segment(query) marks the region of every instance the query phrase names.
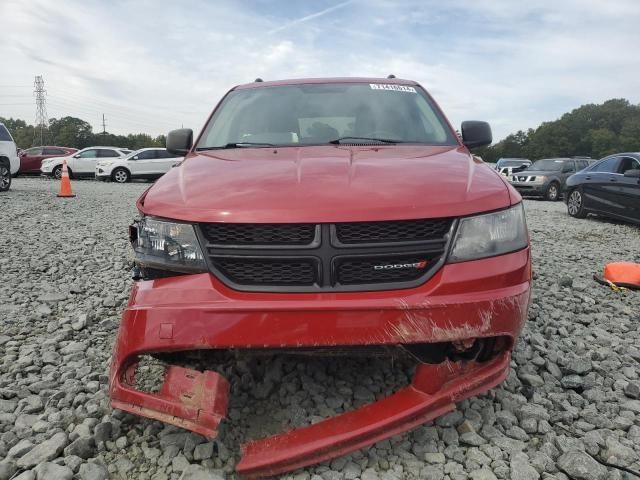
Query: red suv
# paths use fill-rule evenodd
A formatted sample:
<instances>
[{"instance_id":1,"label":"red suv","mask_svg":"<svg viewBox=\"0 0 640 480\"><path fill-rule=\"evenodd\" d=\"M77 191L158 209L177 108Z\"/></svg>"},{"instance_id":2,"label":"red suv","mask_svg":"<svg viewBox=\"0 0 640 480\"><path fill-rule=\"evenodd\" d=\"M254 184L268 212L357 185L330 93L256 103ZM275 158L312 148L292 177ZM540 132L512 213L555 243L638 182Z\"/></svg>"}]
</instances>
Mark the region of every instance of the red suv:
<instances>
[{"instance_id":1,"label":"red suv","mask_svg":"<svg viewBox=\"0 0 640 480\"><path fill-rule=\"evenodd\" d=\"M187 158L150 187L136 203L141 215L130 230L138 278L123 316L111 364L110 391L112 407L177 425L213 438L228 406L229 384L219 373L186 368L174 355L198 350L300 353L365 351L373 355L383 351L412 358L416 365L413 382L389 397L325 421L246 444L237 471L252 478L280 473L341 455L415 427L456 408L455 403L496 386L507 376L512 349L527 317L531 284L530 247L521 196L497 173L468 151L491 142L491 130L486 122L463 122L459 138L429 94L417 82L395 79L343 78L256 82L235 87L223 97L195 142L190 129L169 132L166 148ZM157 393L142 392L134 386L138 357L149 354L181 364L166 364L164 383Z\"/></svg>"},{"instance_id":2,"label":"red suv","mask_svg":"<svg viewBox=\"0 0 640 480\"><path fill-rule=\"evenodd\" d=\"M40 175L41 171L41 164L44 159L71 155L79 150L74 148L53 146L40 146L38 147L33 147L20 152L20 168L18 172L20 174L36 174Z\"/></svg>"}]
</instances>

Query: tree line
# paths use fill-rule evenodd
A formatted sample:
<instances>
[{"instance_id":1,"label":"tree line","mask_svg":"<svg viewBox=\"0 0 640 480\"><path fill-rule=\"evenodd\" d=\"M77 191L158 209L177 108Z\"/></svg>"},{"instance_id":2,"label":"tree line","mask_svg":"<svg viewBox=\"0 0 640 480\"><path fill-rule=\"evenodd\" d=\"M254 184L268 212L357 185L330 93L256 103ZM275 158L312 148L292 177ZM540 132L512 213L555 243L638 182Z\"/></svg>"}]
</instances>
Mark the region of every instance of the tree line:
<instances>
[{"instance_id":1,"label":"tree line","mask_svg":"<svg viewBox=\"0 0 640 480\"><path fill-rule=\"evenodd\" d=\"M582 156L589 156L597 159L616 152L625 152L640 151L640 105L634 105L625 99L612 99L600 104L587 104L575 109L556 120L543 123L535 129L521 130L509 135L501 141L493 145L473 150L487 162L494 162L503 157L519 157L533 160L544 158Z\"/></svg>"},{"instance_id":2,"label":"tree line","mask_svg":"<svg viewBox=\"0 0 640 480\"><path fill-rule=\"evenodd\" d=\"M58 119L54 118L50 119L48 128L44 133L43 144L71 147L79 149L97 145L114 146L135 150L147 147L164 147L166 138L164 135L153 137L144 133L122 135L94 133L90 124L76 117L67 116ZM40 132L38 128L27 123L23 120L10 118L7 119L0 117L0 122L4 124L11 133L18 147L24 149L34 146L40 146Z\"/></svg>"}]
</instances>

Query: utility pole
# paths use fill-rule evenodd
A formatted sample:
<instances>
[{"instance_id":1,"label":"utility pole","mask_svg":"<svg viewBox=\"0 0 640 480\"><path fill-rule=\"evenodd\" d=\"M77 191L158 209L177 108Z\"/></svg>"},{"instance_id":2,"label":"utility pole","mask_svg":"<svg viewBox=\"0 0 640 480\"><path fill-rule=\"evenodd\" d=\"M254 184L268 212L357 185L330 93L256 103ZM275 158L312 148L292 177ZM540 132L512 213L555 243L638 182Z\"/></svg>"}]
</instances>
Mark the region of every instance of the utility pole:
<instances>
[{"instance_id":1,"label":"utility pole","mask_svg":"<svg viewBox=\"0 0 640 480\"><path fill-rule=\"evenodd\" d=\"M103 134L103 142L105 138L106 140L106 129L105 116L106 115L102 114L102 118Z\"/></svg>"},{"instance_id":2,"label":"utility pole","mask_svg":"<svg viewBox=\"0 0 640 480\"><path fill-rule=\"evenodd\" d=\"M34 133L33 146L35 146L38 139L38 133L39 135L39 144L40 146L44 144L45 134L48 127L48 119L46 107L46 91L44 87L44 81L42 76L36 76L34 82L34 94L36 98L36 117Z\"/></svg>"}]
</instances>

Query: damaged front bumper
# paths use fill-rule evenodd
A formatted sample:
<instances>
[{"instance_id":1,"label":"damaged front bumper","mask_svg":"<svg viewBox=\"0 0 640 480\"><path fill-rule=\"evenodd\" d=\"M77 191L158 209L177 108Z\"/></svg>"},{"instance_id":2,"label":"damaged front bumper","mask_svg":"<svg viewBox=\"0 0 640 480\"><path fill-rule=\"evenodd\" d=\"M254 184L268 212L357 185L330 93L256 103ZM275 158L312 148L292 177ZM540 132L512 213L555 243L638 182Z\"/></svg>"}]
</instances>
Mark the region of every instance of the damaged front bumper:
<instances>
[{"instance_id":1,"label":"damaged front bumper","mask_svg":"<svg viewBox=\"0 0 640 480\"><path fill-rule=\"evenodd\" d=\"M415 427L454 409L455 403L496 386L508 375L511 350L525 322L530 296L530 252L528 248L518 252L487 259L446 265L427 282L418 288L390 291L307 294L248 293L232 290L207 273L136 282L122 320L113 355L110 376L110 394L113 407L182 427L213 439L227 409L230 386L223 377L212 371L200 372L175 366L167 369L161 389L156 394L136 390L134 383L137 360L140 355L197 350L260 349L284 350L368 346L404 346L419 360L411 385L382 400L315 424L245 444L237 470L243 475L254 478L281 473L342 455ZM485 351L473 348L481 344Z\"/></svg>"}]
</instances>

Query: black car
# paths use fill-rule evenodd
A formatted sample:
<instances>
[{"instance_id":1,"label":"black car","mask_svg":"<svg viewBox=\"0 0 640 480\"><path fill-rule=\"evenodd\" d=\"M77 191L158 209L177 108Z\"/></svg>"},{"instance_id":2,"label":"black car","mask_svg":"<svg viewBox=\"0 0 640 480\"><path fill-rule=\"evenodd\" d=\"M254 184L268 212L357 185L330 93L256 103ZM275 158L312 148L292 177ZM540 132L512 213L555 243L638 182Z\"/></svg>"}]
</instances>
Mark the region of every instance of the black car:
<instances>
[{"instance_id":1,"label":"black car","mask_svg":"<svg viewBox=\"0 0 640 480\"><path fill-rule=\"evenodd\" d=\"M571 177L567 180L565 198L568 208L569 215L579 218L584 218L589 213L600 214L640 224L640 153L621 153L608 156Z\"/></svg>"},{"instance_id":2,"label":"black car","mask_svg":"<svg viewBox=\"0 0 640 480\"><path fill-rule=\"evenodd\" d=\"M564 188L566 180L575 173L589 166L589 159L584 157L577 157L575 158L554 158L537 160L532 165L508 178L511 184L523 196L535 196L544 198L553 201L558 200Z\"/></svg>"}]
</instances>

